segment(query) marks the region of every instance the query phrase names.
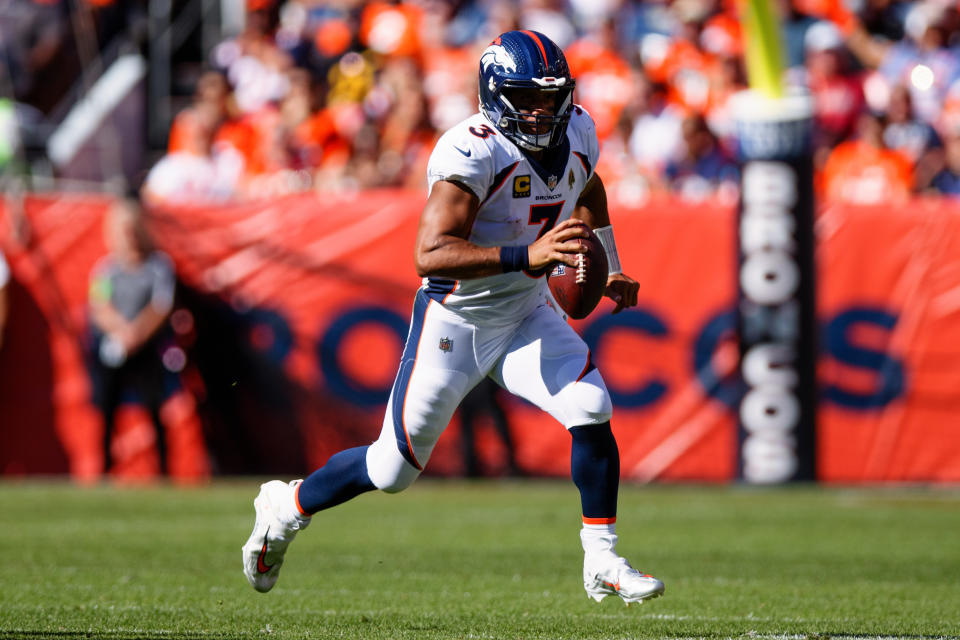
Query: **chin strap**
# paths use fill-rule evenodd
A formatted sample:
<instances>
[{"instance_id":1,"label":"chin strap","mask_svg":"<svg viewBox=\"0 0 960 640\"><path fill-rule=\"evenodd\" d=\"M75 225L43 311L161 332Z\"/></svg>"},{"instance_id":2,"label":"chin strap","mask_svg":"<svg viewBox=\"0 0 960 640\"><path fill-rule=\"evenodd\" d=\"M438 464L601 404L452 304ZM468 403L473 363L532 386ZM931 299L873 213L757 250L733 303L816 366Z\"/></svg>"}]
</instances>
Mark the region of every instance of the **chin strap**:
<instances>
[{"instance_id":1,"label":"chin strap","mask_svg":"<svg viewBox=\"0 0 960 640\"><path fill-rule=\"evenodd\" d=\"M603 247L608 261L608 275L613 275L622 273L621 265L614 237L613 229L611 225L593 229Z\"/></svg>"}]
</instances>

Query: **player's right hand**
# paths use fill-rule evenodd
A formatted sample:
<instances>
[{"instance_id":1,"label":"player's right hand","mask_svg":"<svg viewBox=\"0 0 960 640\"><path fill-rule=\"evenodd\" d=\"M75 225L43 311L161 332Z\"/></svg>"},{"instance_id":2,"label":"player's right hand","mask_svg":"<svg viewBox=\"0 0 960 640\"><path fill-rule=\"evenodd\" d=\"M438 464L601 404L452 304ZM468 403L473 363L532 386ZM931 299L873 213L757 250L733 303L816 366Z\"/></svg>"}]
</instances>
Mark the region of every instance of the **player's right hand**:
<instances>
[{"instance_id":1,"label":"player's right hand","mask_svg":"<svg viewBox=\"0 0 960 640\"><path fill-rule=\"evenodd\" d=\"M588 226L582 221L571 218L560 223L548 231L528 247L529 269L534 270L541 269L558 262L573 267L577 267L576 254L587 251L585 247L575 240L588 237Z\"/></svg>"}]
</instances>

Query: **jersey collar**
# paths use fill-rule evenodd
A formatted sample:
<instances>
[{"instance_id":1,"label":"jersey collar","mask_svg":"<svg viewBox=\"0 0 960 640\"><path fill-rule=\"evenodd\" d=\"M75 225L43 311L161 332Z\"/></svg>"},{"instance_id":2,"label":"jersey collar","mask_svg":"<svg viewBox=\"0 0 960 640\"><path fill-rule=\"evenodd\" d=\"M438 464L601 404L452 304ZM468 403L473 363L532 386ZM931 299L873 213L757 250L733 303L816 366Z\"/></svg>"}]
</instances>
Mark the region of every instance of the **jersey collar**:
<instances>
[{"instance_id":1,"label":"jersey collar","mask_svg":"<svg viewBox=\"0 0 960 640\"><path fill-rule=\"evenodd\" d=\"M521 151L541 180L546 184L551 191L555 189L563 175L567 165L570 153L570 146L568 138L565 137L562 143L557 148L544 152L540 163L520 148Z\"/></svg>"}]
</instances>

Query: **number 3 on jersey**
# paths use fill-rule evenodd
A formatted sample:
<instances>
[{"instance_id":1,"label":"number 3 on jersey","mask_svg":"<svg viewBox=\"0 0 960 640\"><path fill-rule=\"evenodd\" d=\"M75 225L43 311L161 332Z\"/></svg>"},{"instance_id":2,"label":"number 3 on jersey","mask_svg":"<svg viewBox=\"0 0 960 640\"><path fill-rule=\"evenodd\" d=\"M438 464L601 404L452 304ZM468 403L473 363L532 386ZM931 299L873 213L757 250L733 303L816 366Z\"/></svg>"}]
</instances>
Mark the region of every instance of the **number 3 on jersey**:
<instances>
[{"instance_id":1,"label":"number 3 on jersey","mask_svg":"<svg viewBox=\"0 0 960 640\"><path fill-rule=\"evenodd\" d=\"M555 226L564 204L564 201L547 204L535 204L530 206L529 219L528 225L542 224L536 239L539 239ZM536 278L542 277L548 269L545 267L537 270L524 269L524 271L528 276Z\"/></svg>"}]
</instances>

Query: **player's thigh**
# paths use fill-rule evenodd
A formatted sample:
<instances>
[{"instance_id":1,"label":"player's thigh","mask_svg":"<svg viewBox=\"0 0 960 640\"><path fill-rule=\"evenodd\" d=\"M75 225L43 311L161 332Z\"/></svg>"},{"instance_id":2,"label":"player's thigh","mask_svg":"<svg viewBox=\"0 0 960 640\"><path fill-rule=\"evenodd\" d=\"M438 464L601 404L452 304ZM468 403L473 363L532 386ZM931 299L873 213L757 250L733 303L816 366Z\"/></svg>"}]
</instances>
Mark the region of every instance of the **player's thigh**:
<instances>
[{"instance_id":1,"label":"player's thigh","mask_svg":"<svg viewBox=\"0 0 960 640\"><path fill-rule=\"evenodd\" d=\"M543 306L534 311L523 323L492 373L492 377L507 390L529 401L549 413L566 427L603 423L610 419L612 408L610 397L600 373L593 364L589 349L580 336L553 310Z\"/></svg>"},{"instance_id":2,"label":"player's thigh","mask_svg":"<svg viewBox=\"0 0 960 640\"><path fill-rule=\"evenodd\" d=\"M395 483L394 476L402 474L415 476L425 466L438 439L450 421L461 400L483 376L477 365L474 349L474 327L462 321L420 292L417 297L407 342L389 400L380 437L374 445L374 451L367 458L371 478L377 486Z\"/></svg>"}]
</instances>

